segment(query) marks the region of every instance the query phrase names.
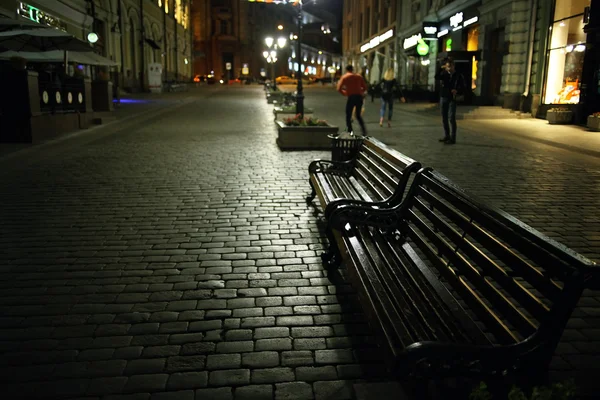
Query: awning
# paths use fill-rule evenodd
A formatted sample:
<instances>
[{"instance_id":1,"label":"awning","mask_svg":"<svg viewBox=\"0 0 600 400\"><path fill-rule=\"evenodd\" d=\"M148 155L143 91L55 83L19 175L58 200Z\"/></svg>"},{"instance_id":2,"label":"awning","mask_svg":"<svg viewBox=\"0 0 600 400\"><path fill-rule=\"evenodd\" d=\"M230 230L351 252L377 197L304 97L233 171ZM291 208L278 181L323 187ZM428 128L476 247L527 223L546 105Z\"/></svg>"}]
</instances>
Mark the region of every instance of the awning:
<instances>
[{"instance_id":1,"label":"awning","mask_svg":"<svg viewBox=\"0 0 600 400\"><path fill-rule=\"evenodd\" d=\"M0 60L9 60L13 57L21 57L31 62L64 62L64 51L54 50L56 51L40 52L22 52L12 51L0 52ZM118 63L92 52L80 52L70 51L67 53L68 61L86 65L114 67L120 65Z\"/></svg>"},{"instance_id":2,"label":"awning","mask_svg":"<svg viewBox=\"0 0 600 400\"><path fill-rule=\"evenodd\" d=\"M147 43L154 49L156 50L160 50L162 48L152 39L146 38L145 41Z\"/></svg>"}]
</instances>

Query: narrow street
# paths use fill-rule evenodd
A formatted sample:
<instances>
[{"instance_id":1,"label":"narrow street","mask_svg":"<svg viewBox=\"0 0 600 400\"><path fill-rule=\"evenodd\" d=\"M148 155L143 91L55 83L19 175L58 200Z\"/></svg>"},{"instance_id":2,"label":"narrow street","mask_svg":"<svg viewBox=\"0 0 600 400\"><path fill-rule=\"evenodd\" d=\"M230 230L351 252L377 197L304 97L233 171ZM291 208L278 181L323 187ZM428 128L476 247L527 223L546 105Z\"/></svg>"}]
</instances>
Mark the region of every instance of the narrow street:
<instances>
[{"instance_id":1,"label":"narrow street","mask_svg":"<svg viewBox=\"0 0 600 400\"><path fill-rule=\"evenodd\" d=\"M38 398L133 399L403 399L399 386L382 368L379 353L350 285L326 279L319 255L325 241L317 211L303 201L309 191L307 167L313 158L329 158L329 152L280 152L275 142L277 132L261 86L216 86L198 88L153 102L139 115L62 139L0 156L0 333L1 397L5 399ZM437 141L442 134L439 118L421 115L395 104L393 128L378 127L379 102L367 104L366 119L370 134L427 166L432 166L468 190L595 261L600 259L600 158L497 131L484 121L460 121L457 146L447 146ZM587 291L574 314L552 363L552 379L574 378L584 393L598 393L600 366L600 292ZM329 87L306 87L306 106L315 109L315 116L344 128L344 98Z\"/></svg>"}]
</instances>

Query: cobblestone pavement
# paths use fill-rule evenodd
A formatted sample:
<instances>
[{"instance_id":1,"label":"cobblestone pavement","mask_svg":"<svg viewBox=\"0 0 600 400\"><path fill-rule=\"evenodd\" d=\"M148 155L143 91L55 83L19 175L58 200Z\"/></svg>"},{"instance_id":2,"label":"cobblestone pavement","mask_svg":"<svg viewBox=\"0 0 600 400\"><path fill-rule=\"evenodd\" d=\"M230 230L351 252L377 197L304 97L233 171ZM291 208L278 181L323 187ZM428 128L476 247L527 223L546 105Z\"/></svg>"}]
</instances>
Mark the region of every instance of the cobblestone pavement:
<instances>
[{"instance_id":1,"label":"cobblestone pavement","mask_svg":"<svg viewBox=\"0 0 600 400\"><path fill-rule=\"evenodd\" d=\"M380 356L349 286L325 278L318 254L324 244L316 212L303 202L307 191L307 164L316 157L328 157L327 152L280 152L275 145L276 132L270 110L259 87L214 88L153 113L48 146L28 150L0 162L0 362L3 398L172 399L291 399L398 398L400 391L379 365ZM598 159L486 131L460 133L458 146L438 144L439 122L399 111L393 129L378 128L375 107L367 105L370 133L417 159L442 171L461 185L593 259L600 259ZM562 377L578 373L580 386L592 391L597 383L589 378L600 371L600 293L588 293L582 300L564 336L552 368ZM317 115L342 123L343 99L326 89L307 88L307 105L321 110Z\"/></svg>"}]
</instances>

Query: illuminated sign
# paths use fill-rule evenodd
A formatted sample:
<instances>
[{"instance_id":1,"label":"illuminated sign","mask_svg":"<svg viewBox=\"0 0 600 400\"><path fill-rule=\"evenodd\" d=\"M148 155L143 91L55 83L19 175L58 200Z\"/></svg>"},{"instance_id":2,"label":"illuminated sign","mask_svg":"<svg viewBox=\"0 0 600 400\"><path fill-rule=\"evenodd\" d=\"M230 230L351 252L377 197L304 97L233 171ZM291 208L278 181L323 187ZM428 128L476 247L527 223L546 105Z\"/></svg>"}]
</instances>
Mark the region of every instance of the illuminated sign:
<instances>
[{"instance_id":1,"label":"illuminated sign","mask_svg":"<svg viewBox=\"0 0 600 400\"><path fill-rule=\"evenodd\" d=\"M406 49L416 46L422 38L421 34L420 33L404 39L403 44L403 48Z\"/></svg>"},{"instance_id":2,"label":"illuminated sign","mask_svg":"<svg viewBox=\"0 0 600 400\"><path fill-rule=\"evenodd\" d=\"M463 21L463 12L460 12L450 17L450 26L454 28L459 26Z\"/></svg>"},{"instance_id":3,"label":"illuminated sign","mask_svg":"<svg viewBox=\"0 0 600 400\"><path fill-rule=\"evenodd\" d=\"M474 17L469 19L465 21L464 20L463 27L465 27L472 24L477 22L478 21L478 17L476 16Z\"/></svg>"},{"instance_id":4,"label":"illuminated sign","mask_svg":"<svg viewBox=\"0 0 600 400\"><path fill-rule=\"evenodd\" d=\"M432 35L437 33L437 27L433 26L425 26L424 28L424 32L429 35Z\"/></svg>"},{"instance_id":5,"label":"illuminated sign","mask_svg":"<svg viewBox=\"0 0 600 400\"><path fill-rule=\"evenodd\" d=\"M449 32L449 30L447 29L445 29L443 30L439 32L438 31L437 37L439 38L448 34Z\"/></svg>"},{"instance_id":6,"label":"illuminated sign","mask_svg":"<svg viewBox=\"0 0 600 400\"><path fill-rule=\"evenodd\" d=\"M67 25L54 16L50 15L35 7L26 3L20 2L17 12L20 16L35 22L51 27L59 29L65 31L67 30Z\"/></svg>"},{"instance_id":7,"label":"illuminated sign","mask_svg":"<svg viewBox=\"0 0 600 400\"><path fill-rule=\"evenodd\" d=\"M371 39L370 41L362 45L360 48L361 53L378 46L387 40L393 37L394 33L392 28L384 33Z\"/></svg>"},{"instance_id":8,"label":"illuminated sign","mask_svg":"<svg viewBox=\"0 0 600 400\"><path fill-rule=\"evenodd\" d=\"M429 46L422 40L420 40L416 50L417 50L417 54L421 55L419 56L424 56L428 54L429 52Z\"/></svg>"}]
</instances>

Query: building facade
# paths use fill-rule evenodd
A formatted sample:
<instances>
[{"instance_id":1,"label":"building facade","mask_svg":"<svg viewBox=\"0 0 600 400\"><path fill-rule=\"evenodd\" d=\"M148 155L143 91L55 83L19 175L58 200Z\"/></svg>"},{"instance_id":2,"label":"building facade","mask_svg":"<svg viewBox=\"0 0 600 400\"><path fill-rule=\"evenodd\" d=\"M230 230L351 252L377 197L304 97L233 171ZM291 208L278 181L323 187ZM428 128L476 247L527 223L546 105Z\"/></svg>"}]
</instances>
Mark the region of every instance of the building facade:
<instances>
[{"instance_id":1,"label":"building facade","mask_svg":"<svg viewBox=\"0 0 600 400\"><path fill-rule=\"evenodd\" d=\"M351 65L365 73L368 81L372 83L377 82L388 68L393 68L398 72L397 41L397 12L401 2L394 0L344 0L343 19L344 23L342 37L342 41L344 64Z\"/></svg>"},{"instance_id":2,"label":"building facade","mask_svg":"<svg viewBox=\"0 0 600 400\"><path fill-rule=\"evenodd\" d=\"M373 34L373 9L381 10L382 5L375 0L346 0L344 4L345 28L343 37L345 59L349 62L363 64L370 72L369 77L371 82L379 80L381 57L369 56L374 50L396 46L396 60L387 60L387 65L394 65L399 80L406 88L431 93L430 99L434 101L439 90L435 77L444 57L453 57L457 68L470 83L466 99L470 104L497 105L516 110L531 112L536 116L544 117L546 109L557 106L572 108L576 121L581 122L593 109L593 104L598 104L598 61L600 0L397 0L395 25L390 21L386 29L394 28L395 41ZM385 36L385 29L376 32Z\"/></svg>"},{"instance_id":3,"label":"building facade","mask_svg":"<svg viewBox=\"0 0 600 400\"><path fill-rule=\"evenodd\" d=\"M286 39L285 47L277 49L277 60L275 64L275 75L291 75L295 71L296 59L296 41L298 36L297 11L292 5L284 2L270 2L239 0L194 0L192 7L192 19L194 27L194 74L199 75L213 75L218 78L228 79L247 76L257 78L261 76L270 77L272 68L262 54L268 50L265 43L265 37L271 37L276 40L281 37ZM334 24L307 12L303 12L303 25L304 37L302 43L302 58L301 64L305 73L314 76L324 76L337 59L337 68L340 63L333 44L325 36L320 27L325 23L329 26Z\"/></svg>"},{"instance_id":4,"label":"building facade","mask_svg":"<svg viewBox=\"0 0 600 400\"><path fill-rule=\"evenodd\" d=\"M95 52L118 63L120 66L110 71L114 80L120 87L133 91L148 90L149 84L148 77L151 64L157 63L162 65L163 80L190 81L192 76L192 35L190 22L191 0L29 0L25 2L12 0L0 0L0 13L11 18L24 18L62 29L83 40L87 40L88 34L92 32L97 34L98 40L93 46Z\"/></svg>"}]
</instances>

